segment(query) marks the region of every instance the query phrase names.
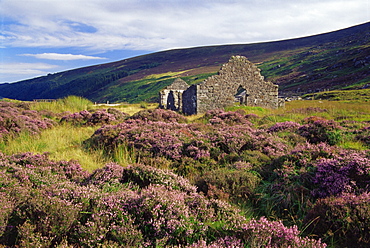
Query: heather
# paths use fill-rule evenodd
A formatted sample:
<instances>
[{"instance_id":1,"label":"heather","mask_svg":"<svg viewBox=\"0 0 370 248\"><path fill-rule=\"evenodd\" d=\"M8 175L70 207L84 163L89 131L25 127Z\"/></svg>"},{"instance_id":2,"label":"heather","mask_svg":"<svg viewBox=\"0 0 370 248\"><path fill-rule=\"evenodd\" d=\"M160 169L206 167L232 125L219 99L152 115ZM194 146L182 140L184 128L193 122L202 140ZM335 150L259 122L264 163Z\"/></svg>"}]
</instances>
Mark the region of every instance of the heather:
<instances>
[{"instance_id":1,"label":"heather","mask_svg":"<svg viewBox=\"0 0 370 248\"><path fill-rule=\"evenodd\" d=\"M256 220L248 221L237 208L224 201L208 198L198 193L189 181L169 171L142 165L133 165L126 168L116 164L110 163L90 174L83 170L79 164L73 161L52 161L44 154L40 155L28 153L9 156L0 154L2 208L0 212L1 234L0 243L8 247L53 247L61 245L72 247L76 245L84 247L118 247L122 246L139 247L192 247L199 243L205 247L215 245L222 247L229 247L233 244L243 247L249 242L261 243L261 236L254 237L254 231L263 233L263 240L268 237L268 247L283 247L305 243L305 247L326 247L319 241L300 237L296 226L286 228L283 224L277 225L265 219L259 220L265 224L255 224ZM142 177L140 172L144 172Z\"/></svg>"},{"instance_id":2,"label":"heather","mask_svg":"<svg viewBox=\"0 0 370 248\"><path fill-rule=\"evenodd\" d=\"M335 240L340 246L349 247L353 246L355 244L356 247L369 247L370 241L370 197L369 192L357 195L352 193L346 193L336 197L333 196L318 200L309 212L306 218L305 222L311 221L312 222L309 226L309 231L324 238Z\"/></svg>"},{"instance_id":3,"label":"heather","mask_svg":"<svg viewBox=\"0 0 370 248\"><path fill-rule=\"evenodd\" d=\"M286 222L304 227L303 221L315 202L326 197L340 196L345 193L362 194L369 191L370 167L369 150L344 149L340 145L344 140L357 139L362 130L356 130L355 126L367 125L361 122L341 122L312 115L313 111L326 114L327 110L315 109L307 109L308 117L302 118L299 122L293 121L276 122L272 125L267 122L261 123L259 116L247 114L243 111L232 111L214 110L207 113L198 121L191 123L164 122L163 118L130 119L117 125L104 126L96 131L86 143L92 146L103 147L108 153L123 144L137 151L136 159L146 163L170 169L176 173L188 178L198 187L198 191L211 199L219 199L255 209L254 216L273 216ZM304 112L301 108L297 112Z\"/></svg>"},{"instance_id":4,"label":"heather","mask_svg":"<svg viewBox=\"0 0 370 248\"><path fill-rule=\"evenodd\" d=\"M126 115L122 108L87 109L55 115L42 111L33 111L35 117L53 119L53 125L36 133L22 131L2 141L0 161L1 176L0 246L60 247L254 247L325 247L325 242L330 247L369 247L369 185L370 181L369 112L364 106L355 106L351 103L322 104L317 101L299 101L288 103L285 109L271 110L248 107L230 110L212 110L203 115L189 117L162 109L144 109L132 115ZM11 103L18 108L29 108L30 103Z\"/></svg>"},{"instance_id":5,"label":"heather","mask_svg":"<svg viewBox=\"0 0 370 248\"><path fill-rule=\"evenodd\" d=\"M18 135L23 132L26 132L32 134L39 134L43 130L51 127L56 123L51 119L43 116L47 113L45 111L41 111L31 110L29 104L25 103L16 103L0 101L0 140L6 140L10 138Z\"/></svg>"},{"instance_id":6,"label":"heather","mask_svg":"<svg viewBox=\"0 0 370 248\"><path fill-rule=\"evenodd\" d=\"M98 109L89 111L87 110L83 110L79 112L71 113L66 112L63 116L60 121L62 123L69 123L75 125L79 125L92 126L117 123L123 121L129 116L125 113L113 108L109 108L107 109Z\"/></svg>"}]
</instances>

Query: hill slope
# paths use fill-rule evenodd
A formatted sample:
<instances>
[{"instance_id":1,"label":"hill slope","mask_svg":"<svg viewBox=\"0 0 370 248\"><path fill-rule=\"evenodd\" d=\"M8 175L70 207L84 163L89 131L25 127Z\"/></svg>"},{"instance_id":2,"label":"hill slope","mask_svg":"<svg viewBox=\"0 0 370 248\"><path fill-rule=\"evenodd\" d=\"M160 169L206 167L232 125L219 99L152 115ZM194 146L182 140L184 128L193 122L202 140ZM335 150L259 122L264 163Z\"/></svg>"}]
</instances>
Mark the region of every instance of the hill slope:
<instances>
[{"instance_id":1,"label":"hill slope","mask_svg":"<svg viewBox=\"0 0 370 248\"><path fill-rule=\"evenodd\" d=\"M358 89L364 87L370 83L369 75L370 53L370 22L357 26L329 33L302 38L281 41L251 44L229 45L201 47L164 51L136 57L120 61L51 74L45 76L10 84L0 84L0 96L22 100L29 100L41 98L60 98L69 95L78 95L97 102L107 101L116 102L128 102L155 101L159 90L173 82L173 77L181 77L190 84L198 82L217 72L222 64L228 61L229 57L233 55L244 55L251 61L258 64L267 80L280 85L281 95L297 95L331 89Z\"/></svg>"}]
</instances>

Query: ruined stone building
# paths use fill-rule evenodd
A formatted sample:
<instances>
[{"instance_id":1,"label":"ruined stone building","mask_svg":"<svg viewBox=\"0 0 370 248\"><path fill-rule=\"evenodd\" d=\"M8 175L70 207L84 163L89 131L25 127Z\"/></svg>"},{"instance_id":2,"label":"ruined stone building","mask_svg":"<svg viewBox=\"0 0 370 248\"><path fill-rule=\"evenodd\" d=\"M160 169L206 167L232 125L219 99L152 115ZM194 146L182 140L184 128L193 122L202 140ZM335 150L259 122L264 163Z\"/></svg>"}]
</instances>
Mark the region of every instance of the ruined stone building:
<instances>
[{"instance_id":1,"label":"ruined stone building","mask_svg":"<svg viewBox=\"0 0 370 248\"><path fill-rule=\"evenodd\" d=\"M172 84L164 89L160 92L160 99L161 107L166 109L170 109L176 111L182 111L182 96L183 92L189 88L189 85L183 80L179 78L177 78Z\"/></svg>"},{"instance_id":2,"label":"ruined stone building","mask_svg":"<svg viewBox=\"0 0 370 248\"><path fill-rule=\"evenodd\" d=\"M250 106L258 106L268 108L277 108L281 103L278 98L278 86L270 82L264 81L264 77L260 74L260 69L255 65L242 56L232 56L228 62L222 66L218 74L210 77L198 84L189 86L186 82L180 79L176 79L172 84L164 89L160 93L160 107L182 112L189 115L203 113L209 110L221 108L238 104L242 104Z\"/></svg>"}]
</instances>

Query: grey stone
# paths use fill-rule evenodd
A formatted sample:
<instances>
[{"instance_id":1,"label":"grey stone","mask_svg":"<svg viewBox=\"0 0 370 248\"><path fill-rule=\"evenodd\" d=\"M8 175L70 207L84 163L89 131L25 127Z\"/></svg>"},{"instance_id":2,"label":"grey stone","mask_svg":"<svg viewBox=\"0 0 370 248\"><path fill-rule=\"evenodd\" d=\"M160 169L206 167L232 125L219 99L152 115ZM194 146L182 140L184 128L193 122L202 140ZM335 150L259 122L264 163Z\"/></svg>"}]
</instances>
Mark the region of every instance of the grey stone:
<instances>
[{"instance_id":1,"label":"grey stone","mask_svg":"<svg viewBox=\"0 0 370 248\"><path fill-rule=\"evenodd\" d=\"M177 79L169 86L160 91L160 107L177 111L181 111L185 114L189 115L203 113L209 110L214 109L223 108L237 104L252 106L258 106L273 109L284 106L284 101L278 98L278 86L270 82L264 81L264 77L260 73L260 69L246 58L242 56L232 56L228 62L222 66L218 74L210 77L198 84L190 86L183 80Z\"/></svg>"}]
</instances>

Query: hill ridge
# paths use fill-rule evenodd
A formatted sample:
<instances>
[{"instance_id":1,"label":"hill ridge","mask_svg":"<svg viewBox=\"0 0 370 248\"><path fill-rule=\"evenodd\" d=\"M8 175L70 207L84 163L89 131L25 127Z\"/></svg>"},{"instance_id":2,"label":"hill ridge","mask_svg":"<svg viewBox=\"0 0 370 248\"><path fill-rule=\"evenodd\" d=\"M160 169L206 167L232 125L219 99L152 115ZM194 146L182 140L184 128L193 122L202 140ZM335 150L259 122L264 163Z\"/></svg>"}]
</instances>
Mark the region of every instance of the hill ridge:
<instances>
[{"instance_id":1,"label":"hill ridge","mask_svg":"<svg viewBox=\"0 0 370 248\"><path fill-rule=\"evenodd\" d=\"M330 89L359 89L369 84L370 44L370 22L332 32L304 37L285 40L245 44L216 45L166 50L117 61L69 70L31 79L0 85L0 93L4 97L22 100L31 100L39 98L59 98L71 95L76 95L84 97L96 102L123 102L156 101L160 89L168 85L173 81L173 77L180 77L191 84L205 75L216 73L222 64L227 62L232 55L242 55L260 67L262 75L268 80L279 85L281 94L288 96L293 94L297 95ZM151 81L144 78L153 75L164 75ZM170 72L176 74L171 77L165 75Z\"/></svg>"}]
</instances>

